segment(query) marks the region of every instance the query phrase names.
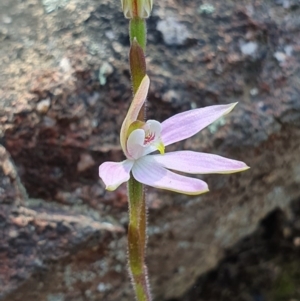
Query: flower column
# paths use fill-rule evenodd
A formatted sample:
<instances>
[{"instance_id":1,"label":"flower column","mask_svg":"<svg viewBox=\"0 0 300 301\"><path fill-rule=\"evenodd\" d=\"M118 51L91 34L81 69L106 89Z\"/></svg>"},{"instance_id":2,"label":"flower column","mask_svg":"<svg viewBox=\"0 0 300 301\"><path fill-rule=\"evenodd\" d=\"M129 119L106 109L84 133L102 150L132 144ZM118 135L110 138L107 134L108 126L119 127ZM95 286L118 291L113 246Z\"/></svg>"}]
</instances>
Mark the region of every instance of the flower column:
<instances>
[{"instance_id":1,"label":"flower column","mask_svg":"<svg viewBox=\"0 0 300 301\"><path fill-rule=\"evenodd\" d=\"M128 252L129 270L136 296L138 301L151 301L150 287L148 281L147 268L145 264L146 233L147 219L147 211L145 199L145 193L143 184L139 183L131 174L128 183L129 213L128 240ZM135 95L142 81L146 74L146 65L144 52L146 47L146 23L145 18L149 17L152 7L152 0L122 0L122 7L125 17L130 19L129 27L130 41L131 46L129 55L131 76L133 91L133 95ZM138 118L142 123L145 119L145 106L143 105L138 114Z\"/></svg>"}]
</instances>

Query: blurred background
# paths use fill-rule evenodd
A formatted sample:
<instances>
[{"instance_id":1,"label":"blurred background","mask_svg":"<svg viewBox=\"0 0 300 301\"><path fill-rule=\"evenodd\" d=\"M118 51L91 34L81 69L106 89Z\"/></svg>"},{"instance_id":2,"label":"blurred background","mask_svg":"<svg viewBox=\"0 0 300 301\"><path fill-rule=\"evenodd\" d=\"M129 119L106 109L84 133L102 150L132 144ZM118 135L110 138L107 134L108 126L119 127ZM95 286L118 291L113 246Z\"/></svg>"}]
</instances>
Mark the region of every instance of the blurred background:
<instances>
[{"instance_id":1,"label":"blurred background","mask_svg":"<svg viewBox=\"0 0 300 301\"><path fill-rule=\"evenodd\" d=\"M296 0L274 0L210 1L166 0L155 1L152 15L148 20L147 67L151 82L147 112L148 117L161 121L178 112L203 106L239 102L234 111L192 138L166 150L189 149L217 154L246 162L252 169L239 174L201 176L210 186L210 193L193 197L147 188L149 215L149 233L147 262L155 301L237 300L246 301L300 301L300 24L300 2ZM98 165L107 160L119 161L124 159L119 143L119 130L131 100L131 91L128 58L129 45L128 20L124 19L119 1L105 0L0 0L0 301L84 301L88 300L125 301L133 299L126 263L126 230L128 222L126 184L114 192L106 192L98 176Z\"/></svg>"}]
</instances>

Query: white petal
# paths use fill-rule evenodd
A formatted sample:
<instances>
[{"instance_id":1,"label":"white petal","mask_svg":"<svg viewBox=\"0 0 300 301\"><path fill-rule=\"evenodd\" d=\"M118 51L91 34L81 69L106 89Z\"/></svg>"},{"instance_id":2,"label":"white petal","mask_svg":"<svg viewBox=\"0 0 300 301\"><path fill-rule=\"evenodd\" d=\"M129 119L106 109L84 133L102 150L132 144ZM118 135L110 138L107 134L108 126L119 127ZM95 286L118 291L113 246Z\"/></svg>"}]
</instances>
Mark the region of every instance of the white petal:
<instances>
[{"instance_id":1,"label":"white petal","mask_svg":"<svg viewBox=\"0 0 300 301\"><path fill-rule=\"evenodd\" d=\"M162 130L161 137L164 144L166 146L171 144L188 138L194 135L215 121L222 116L230 112L234 107L236 103L232 104L226 105L218 105L212 106L191 110L181 113L177 114L162 122Z\"/></svg>"},{"instance_id":2,"label":"white petal","mask_svg":"<svg viewBox=\"0 0 300 301\"><path fill-rule=\"evenodd\" d=\"M136 161L132 169L132 173L136 180L144 184L158 188L165 189L186 194L191 195L197 195L208 191L208 187L206 183L201 180L180 175L172 172L166 169L161 165L154 160L151 155L143 157Z\"/></svg>"},{"instance_id":3,"label":"white petal","mask_svg":"<svg viewBox=\"0 0 300 301\"><path fill-rule=\"evenodd\" d=\"M164 153L164 146L161 139L161 133L162 127L161 123L155 120L148 120L143 128L147 132L145 133L149 132L153 134L154 136L154 140L149 142L150 143L146 144L143 155L146 155L159 149L160 153Z\"/></svg>"},{"instance_id":4,"label":"white petal","mask_svg":"<svg viewBox=\"0 0 300 301\"><path fill-rule=\"evenodd\" d=\"M99 175L101 179L102 179L106 186L106 189L111 191L115 190L118 186L125 182L129 180L130 176L130 172L134 163L134 161L130 160L126 160L122 162L105 162L99 166Z\"/></svg>"},{"instance_id":5,"label":"white petal","mask_svg":"<svg viewBox=\"0 0 300 301\"><path fill-rule=\"evenodd\" d=\"M143 154L144 150L144 146L143 146L145 138L145 131L142 129L136 129L138 130L134 130L129 136L127 142L127 156L133 159L137 159L140 158Z\"/></svg>"},{"instance_id":6,"label":"white petal","mask_svg":"<svg viewBox=\"0 0 300 301\"><path fill-rule=\"evenodd\" d=\"M159 139L161 135L162 126L161 123L155 120L148 120L144 126L143 127L143 128L147 134L148 132L153 134L155 138L155 140Z\"/></svg>"},{"instance_id":7,"label":"white petal","mask_svg":"<svg viewBox=\"0 0 300 301\"><path fill-rule=\"evenodd\" d=\"M178 151L176 152L171 152L164 155L152 155L156 162L157 162L166 168L171 169L178 171L183 172L194 174L204 174L213 173L224 174L238 172L243 171L249 168L244 162L239 161L226 158L217 155L197 152L189 151Z\"/></svg>"}]
</instances>

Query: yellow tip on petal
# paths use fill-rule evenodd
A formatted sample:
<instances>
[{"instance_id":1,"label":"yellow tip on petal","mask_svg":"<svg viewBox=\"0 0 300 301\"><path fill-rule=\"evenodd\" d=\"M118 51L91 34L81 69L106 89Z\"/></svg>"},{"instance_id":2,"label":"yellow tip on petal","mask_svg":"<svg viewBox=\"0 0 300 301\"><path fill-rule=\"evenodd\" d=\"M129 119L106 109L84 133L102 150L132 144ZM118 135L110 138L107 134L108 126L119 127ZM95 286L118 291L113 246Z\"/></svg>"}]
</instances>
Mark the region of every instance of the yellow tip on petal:
<instances>
[{"instance_id":1,"label":"yellow tip on petal","mask_svg":"<svg viewBox=\"0 0 300 301\"><path fill-rule=\"evenodd\" d=\"M225 115L231 112L238 103L237 101L236 103L232 103L230 107L228 109L223 115Z\"/></svg>"},{"instance_id":2,"label":"yellow tip on petal","mask_svg":"<svg viewBox=\"0 0 300 301\"><path fill-rule=\"evenodd\" d=\"M247 170L251 168L250 167L246 165L245 167L239 169L224 171L218 173L221 174L231 174L239 172L242 172Z\"/></svg>"},{"instance_id":3,"label":"yellow tip on petal","mask_svg":"<svg viewBox=\"0 0 300 301\"><path fill-rule=\"evenodd\" d=\"M206 189L194 192L188 192L179 190L181 189L177 190L171 190L178 193L181 193L187 195L195 196L203 194L209 192L209 188Z\"/></svg>"},{"instance_id":4,"label":"yellow tip on petal","mask_svg":"<svg viewBox=\"0 0 300 301\"><path fill-rule=\"evenodd\" d=\"M245 171L251 168L248 166L245 167L245 168L240 171Z\"/></svg>"},{"instance_id":5,"label":"yellow tip on petal","mask_svg":"<svg viewBox=\"0 0 300 301\"><path fill-rule=\"evenodd\" d=\"M109 191L113 191L118 187L114 186L106 186L106 190Z\"/></svg>"}]
</instances>

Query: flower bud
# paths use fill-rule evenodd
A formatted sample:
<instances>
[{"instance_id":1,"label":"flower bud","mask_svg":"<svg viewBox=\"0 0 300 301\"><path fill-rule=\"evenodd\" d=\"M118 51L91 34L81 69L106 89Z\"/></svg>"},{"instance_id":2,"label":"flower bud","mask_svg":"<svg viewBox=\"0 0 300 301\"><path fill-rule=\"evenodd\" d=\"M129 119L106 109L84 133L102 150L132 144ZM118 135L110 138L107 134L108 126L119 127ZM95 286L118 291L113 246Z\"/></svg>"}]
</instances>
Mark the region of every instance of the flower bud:
<instances>
[{"instance_id":1,"label":"flower bud","mask_svg":"<svg viewBox=\"0 0 300 301\"><path fill-rule=\"evenodd\" d=\"M131 19L135 18L139 18L144 19L149 17L152 9L153 4L153 0L121 0L122 8L125 18Z\"/></svg>"}]
</instances>

